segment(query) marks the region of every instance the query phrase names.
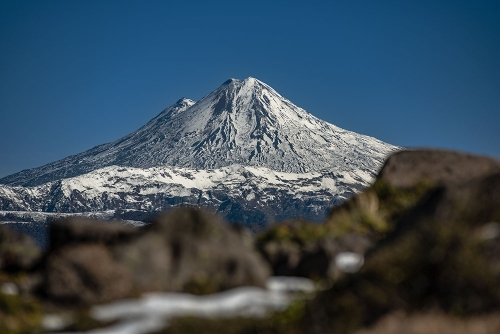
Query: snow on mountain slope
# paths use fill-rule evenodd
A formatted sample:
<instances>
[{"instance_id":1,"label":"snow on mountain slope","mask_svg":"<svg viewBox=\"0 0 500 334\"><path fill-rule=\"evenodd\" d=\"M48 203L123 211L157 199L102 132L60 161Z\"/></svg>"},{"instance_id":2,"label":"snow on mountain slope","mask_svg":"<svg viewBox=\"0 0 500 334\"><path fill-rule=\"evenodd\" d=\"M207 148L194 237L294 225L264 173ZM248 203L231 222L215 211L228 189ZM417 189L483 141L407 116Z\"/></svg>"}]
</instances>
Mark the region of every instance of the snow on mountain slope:
<instances>
[{"instance_id":1,"label":"snow on mountain slope","mask_svg":"<svg viewBox=\"0 0 500 334\"><path fill-rule=\"evenodd\" d=\"M389 153L398 148L373 138L344 130L315 117L283 97L268 85L254 78L250 77L244 80L230 79L217 89L197 102L184 98L165 110L140 129L114 142L98 146L90 150L41 167L23 171L0 179L0 184L34 186L61 179L81 175L108 166L114 165L127 167L146 168L161 166L171 166L196 169L212 169L238 164L246 166L264 167L278 172L297 173L319 172L325 170L335 173L339 171L353 171L373 177Z\"/></svg>"},{"instance_id":2,"label":"snow on mountain slope","mask_svg":"<svg viewBox=\"0 0 500 334\"><path fill-rule=\"evenodd\" d=\"M264 167L234 165L210 170L199 170L171 167L154 167L145 169L119 166L110 166L79 176L46 183L38 186L28 187L0 185L0 214L8 212L11 216L14 211L27 212L56 212L60 213L101 212L109 210L135 210L153 212L158 212L179 204L190 204L209 207L227 216L231 220L245 223L268 222L296 217L320 220L324 218L330 206L338 204L353 195L353 192L369 184L371 176L361 171L351 171L295 173L277 172Z\"/></svg>"}]
</instances>

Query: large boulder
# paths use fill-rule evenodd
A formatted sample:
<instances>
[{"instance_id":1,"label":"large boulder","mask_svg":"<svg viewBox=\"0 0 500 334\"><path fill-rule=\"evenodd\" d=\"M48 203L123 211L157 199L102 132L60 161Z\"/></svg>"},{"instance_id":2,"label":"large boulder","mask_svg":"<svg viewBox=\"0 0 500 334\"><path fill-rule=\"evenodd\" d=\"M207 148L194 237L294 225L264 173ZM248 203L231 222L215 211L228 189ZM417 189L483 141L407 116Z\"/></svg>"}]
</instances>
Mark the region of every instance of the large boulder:
<instances>
[{"instance_id":1,"label":"large boulder","mask_svg":"<svg viewBox=\"0 0 500 334\"><path fill-rule=\"evenodd\" d=\"M184 208L171 211L156 218L141 237L132 242L113 247L114 254L117 261L128 267L133 274L135 282L142 290L153 290L183 291L200 294L210 293L244 285L264 286L269 270L265 263L237 232L217 216L201 210L189 208Z\"/></svg>"},{"instance_id":2,"label":"large boulder","mask_svg":"<svg viewBox=\"0 0 500 334\"><path fill-rule=\"evenodd\" d=\"M495 172L500 172L500 161L490 158L456 152L437 150L413 150L397 152L390 156L372 186L340 206L333 208L325 224L313 224L301 221L294 221L272 226L267 230L257 235L256 242L257 248L272 267L274 275L287 275L336 279L339 269L335 262L339 254L345 252L356 253L360 258L373 245L387 235L401 219L402 215L427 197L436 188L443 185L459 184L478 177L483 177Z\"/></svg>"},{"instance_id":3,"label":"large boulder","mask_svg":"<svg viewBox=\"0 0 500 334\"><path fill-rule=\"evenodd\" d=\"M374 242L384 238L386 234L392 230L404 214L420 202L426 199L432 191L438 187L455 184L460 184L478 178L500 172L500 161L490 158L449 151L433 150L398 151L389 157L374 183L364 191L342 205L331 209L327 222L331 234L340 235L348 233L355 233L364 235Z\"/></svg>"},{"instance_id":4,"label":"large boulder","mask_svg":"<svg viewBox=\"0 0 500 334\"><path fill-rule=\"evenodd\" d=\"M64 304L79 305L86 305L105 302L115 299L129 296L132 288L131 273L123 266L114 260L111 253L105 246L97 244L81 244L68 247L63 247L51 252L48 257L45 264L43 291L46 297L53 301Z\"/></svg>"},{"instance_id":5,"label":"large boulder","mask_svg":"<svg viewBox=\"0 0 500 334\"><path fill-rule=\"evenodd\" d=\"M201 294L215 292L243 285L264 286L269 273L267 265L253 249L251 244L243 233L237 231L214 215L202 210L183 208L156 217L148 227L138 229L122 225L86 219L75 218L53 223L50 229L50 248L45 257L43 268L44 279L41 292L50 300L61 304L88 305L136 295L146 291L181 291Z\"/></svg>"},{"instance_id":6,"label":"large boulder","mask_svg":"<svg viewBox=\"0 0 500 334\"><path fill-rule=\"evenodd\" d=\"M408 313L438 310L447 314L462 316L498 312L500 308L500 196L500 173L480 177L461 184L451 184L437 188L417 205L404 214L396 224L394 229L367 254L365 264L358 274L345 277L328 290L318 296L309 306L305 322L317 326L316 332L350 333L359 328L371 324L390 312L403 311Z\"/></svg>"},{"instance_id":7,"label":"large boulder","mask_svg":"<svg viewBox=\"0 0 500 334\"><path fill-rule=\"evenodd\" d=\"M487 175L496 172L500 172L500 161L491 158L458 152L441 150L422 149L416 150L400 151L391 155L387 160L376 179L387 183L392 186L400 188L406 188L414 186L419 183L428 182L434 185L438 185L463 182L477 177Z\"/></svg>"},{"instance_id":8,"label":"large boulder","mask_svg":"<svg viewBox=\"0 0 500 334\"><path fill-rule=\"evenodd\" d=\"M110 301L114 299L130 296L134 294L132 276L128 269L116 261L110 249L114 245L130 242L141 234L141 230L136 228L118 223L102 221L91 219L74 217L52 222L49 227L49 247L41 267L43 278L39 292L50 301L60 304L71 305L88 305Z\"/></svg>"}]
</instances>

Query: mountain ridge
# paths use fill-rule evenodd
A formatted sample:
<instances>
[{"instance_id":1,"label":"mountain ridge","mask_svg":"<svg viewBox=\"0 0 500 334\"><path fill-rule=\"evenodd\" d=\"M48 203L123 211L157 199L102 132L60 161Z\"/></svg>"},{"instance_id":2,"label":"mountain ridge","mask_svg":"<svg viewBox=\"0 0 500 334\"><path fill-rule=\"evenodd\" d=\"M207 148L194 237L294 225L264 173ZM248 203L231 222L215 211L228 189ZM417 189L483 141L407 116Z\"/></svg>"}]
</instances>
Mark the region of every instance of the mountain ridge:
<instances>
[{"instance_id":1,"label":"mountain ridge","mask_svg":"<svg viewBox=\"0 0 500 334\"><path fill-rule=\"evenodd\" d=\"M79 176L49 182L38 186L28 187L0 185L0 220L23 221L29 212L50 214L45 216L36 215L31 218L43 222L55 213L76 214L84 212L90 215L102 214L117 219L129 219L135 215L146 217L179 205L189 205L208 208L224 216L231 222L243 223L256 230L270 223L291 218L302 218L314 221L325 220L328 208L342 203L371 182L371 175L358 171L327 171L296 174L292 173L278 172L262 167L232 165L217 169L205 170L165 167L140 168L116 166L109 166Z\"/></svg>"}]
</instances>

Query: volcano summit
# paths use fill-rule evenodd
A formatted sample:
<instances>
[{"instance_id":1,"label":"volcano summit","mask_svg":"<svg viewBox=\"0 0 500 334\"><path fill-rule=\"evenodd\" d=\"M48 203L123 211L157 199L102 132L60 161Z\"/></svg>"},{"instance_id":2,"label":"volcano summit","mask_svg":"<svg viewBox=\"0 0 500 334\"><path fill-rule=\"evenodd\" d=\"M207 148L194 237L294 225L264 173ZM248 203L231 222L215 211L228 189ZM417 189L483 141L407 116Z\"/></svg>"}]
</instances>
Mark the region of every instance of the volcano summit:
<instances>
[{"instance_id":1,"label":"volcano summit","mask_svg":"<svg viewBox=\"0 0 500 334\"><path fill-rule=\"evenodd\" d=\"M223 83L220 87L197 102L184 98L169 107L138 130L116 141L98 146L84 152L40 167L22 171L0 179L0 209L14 211L74 212L124 209L161 210L175 204L187 203L210 206L223 214L227 208L227 201L238 202L244 212L266 206L265 220L276 220L275 210L268 207L284 205L282 195L289 194L288 205L294 206L305 198L321 198L318 210L324 215L329 206L337 203L368 184L378 171L387 156L398 148L371 137L344 130L317 118L280 95L272 87L250 76L243 80L230 79ZM160 175L162 167L168 175L191 175L197 182L183 183L177 179L148 179L148 186L135 183L133 189L127 186L114 188L113 173L121 175L120 182L128 185L127 175L151 174ZM281 207L279 218L289 218L300 213L296 209L287 214L287 208ZM95 185L96 175L105 175L110 179L102 179L99 186ZM175 185L178 191L165 191L163 182L167 182L170 188ZM57 200L52 195L58 187L62 189ZM252 195L242 193L246 185L252 190ZM210 177L203 178L199 175L205 171L210 171ZM23 192L23 206L16 198ZM36 204L30 203L29 196L37 197ZM217 190L224 189L224 196L216 196ZM267 180L263 183L258 180L263 177ZM154 180L162 184L151 185ZM263 202L257 199L271 198ZM308 207L304 203L296 207ZM109 202L115 195L117 200ZM154 193L156 199L149 198ZM272 201L279 198L281 202Z\"/></svg>"},{"instance_id":2,"label":"volcano summit","mask_svg":"<svg viewBox=\"0 0 500 334\"><path fill-rule=\"evenodd\" d=\"M38 168L31 169L0 179L1 184L31 186L63 178L74 177L104 167L114 165L141 168L169 166L203 169L213 169L236 164L266 167L279 172L301 173L331 169L353 170L359 169L369 173L376 172L386 157L395 147L373 138L344 130L317 118L283 97L268 85L254 78L250 77L244 80L230 79L217 89L197 102L184 98L178 101L138 130L118 140Z\"/></svg>"}]
</instances>

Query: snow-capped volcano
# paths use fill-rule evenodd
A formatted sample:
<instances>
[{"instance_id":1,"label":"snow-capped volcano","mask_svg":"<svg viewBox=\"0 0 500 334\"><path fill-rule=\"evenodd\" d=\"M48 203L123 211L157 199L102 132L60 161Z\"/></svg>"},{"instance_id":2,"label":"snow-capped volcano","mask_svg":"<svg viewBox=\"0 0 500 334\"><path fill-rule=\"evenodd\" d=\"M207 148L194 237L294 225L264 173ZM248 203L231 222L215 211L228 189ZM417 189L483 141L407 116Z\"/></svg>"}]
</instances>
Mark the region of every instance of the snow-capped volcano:
<instances>
[{"instance_id":1,"label":"snow-capped volcano","mask_svg":"<svg viewBox=\"0 0 500 334\"><path fill-rule=\"evenodd\" d=\"M111 165L140 168L171 166L196 169L215 169L235 164L264 167L278 172L301 173L325 170L336 171L358 170L373 175L377 172L387 155L398 148L373 138L347 131L317 118L280 95L273 88L253 77L242 80L230 79L217 89L197 102L184 98L178 101L138 130L116 141L95 147L82 153L36 168L23 171L0 179L0 183L19 186L34 186L64 178L77 176Z\"/></svg>"},{"instance_id":2,"label":"snow-capped volcano","mask_svg":"<svg viewBox=\"0 0 500 334\"><path fill-rule=\"evenodd\" d=\"M138 221L144 221L153 214L180 205L193 205L209 208L219 213L231 222L243 223L255 230L263 229L269 223L295 218L322 221L331 207L339 204L368 185L377 173L388 154L399 148L375 139L339 128L315 117L283 97L265 83L251 77L244 80L229 79L217 89L197 102L183 97L136 131L118 140L40 167L28 170L0 179L0 222L22 222L45 223L57 217L72 214Z\"/></svg>"}]
</instances>

